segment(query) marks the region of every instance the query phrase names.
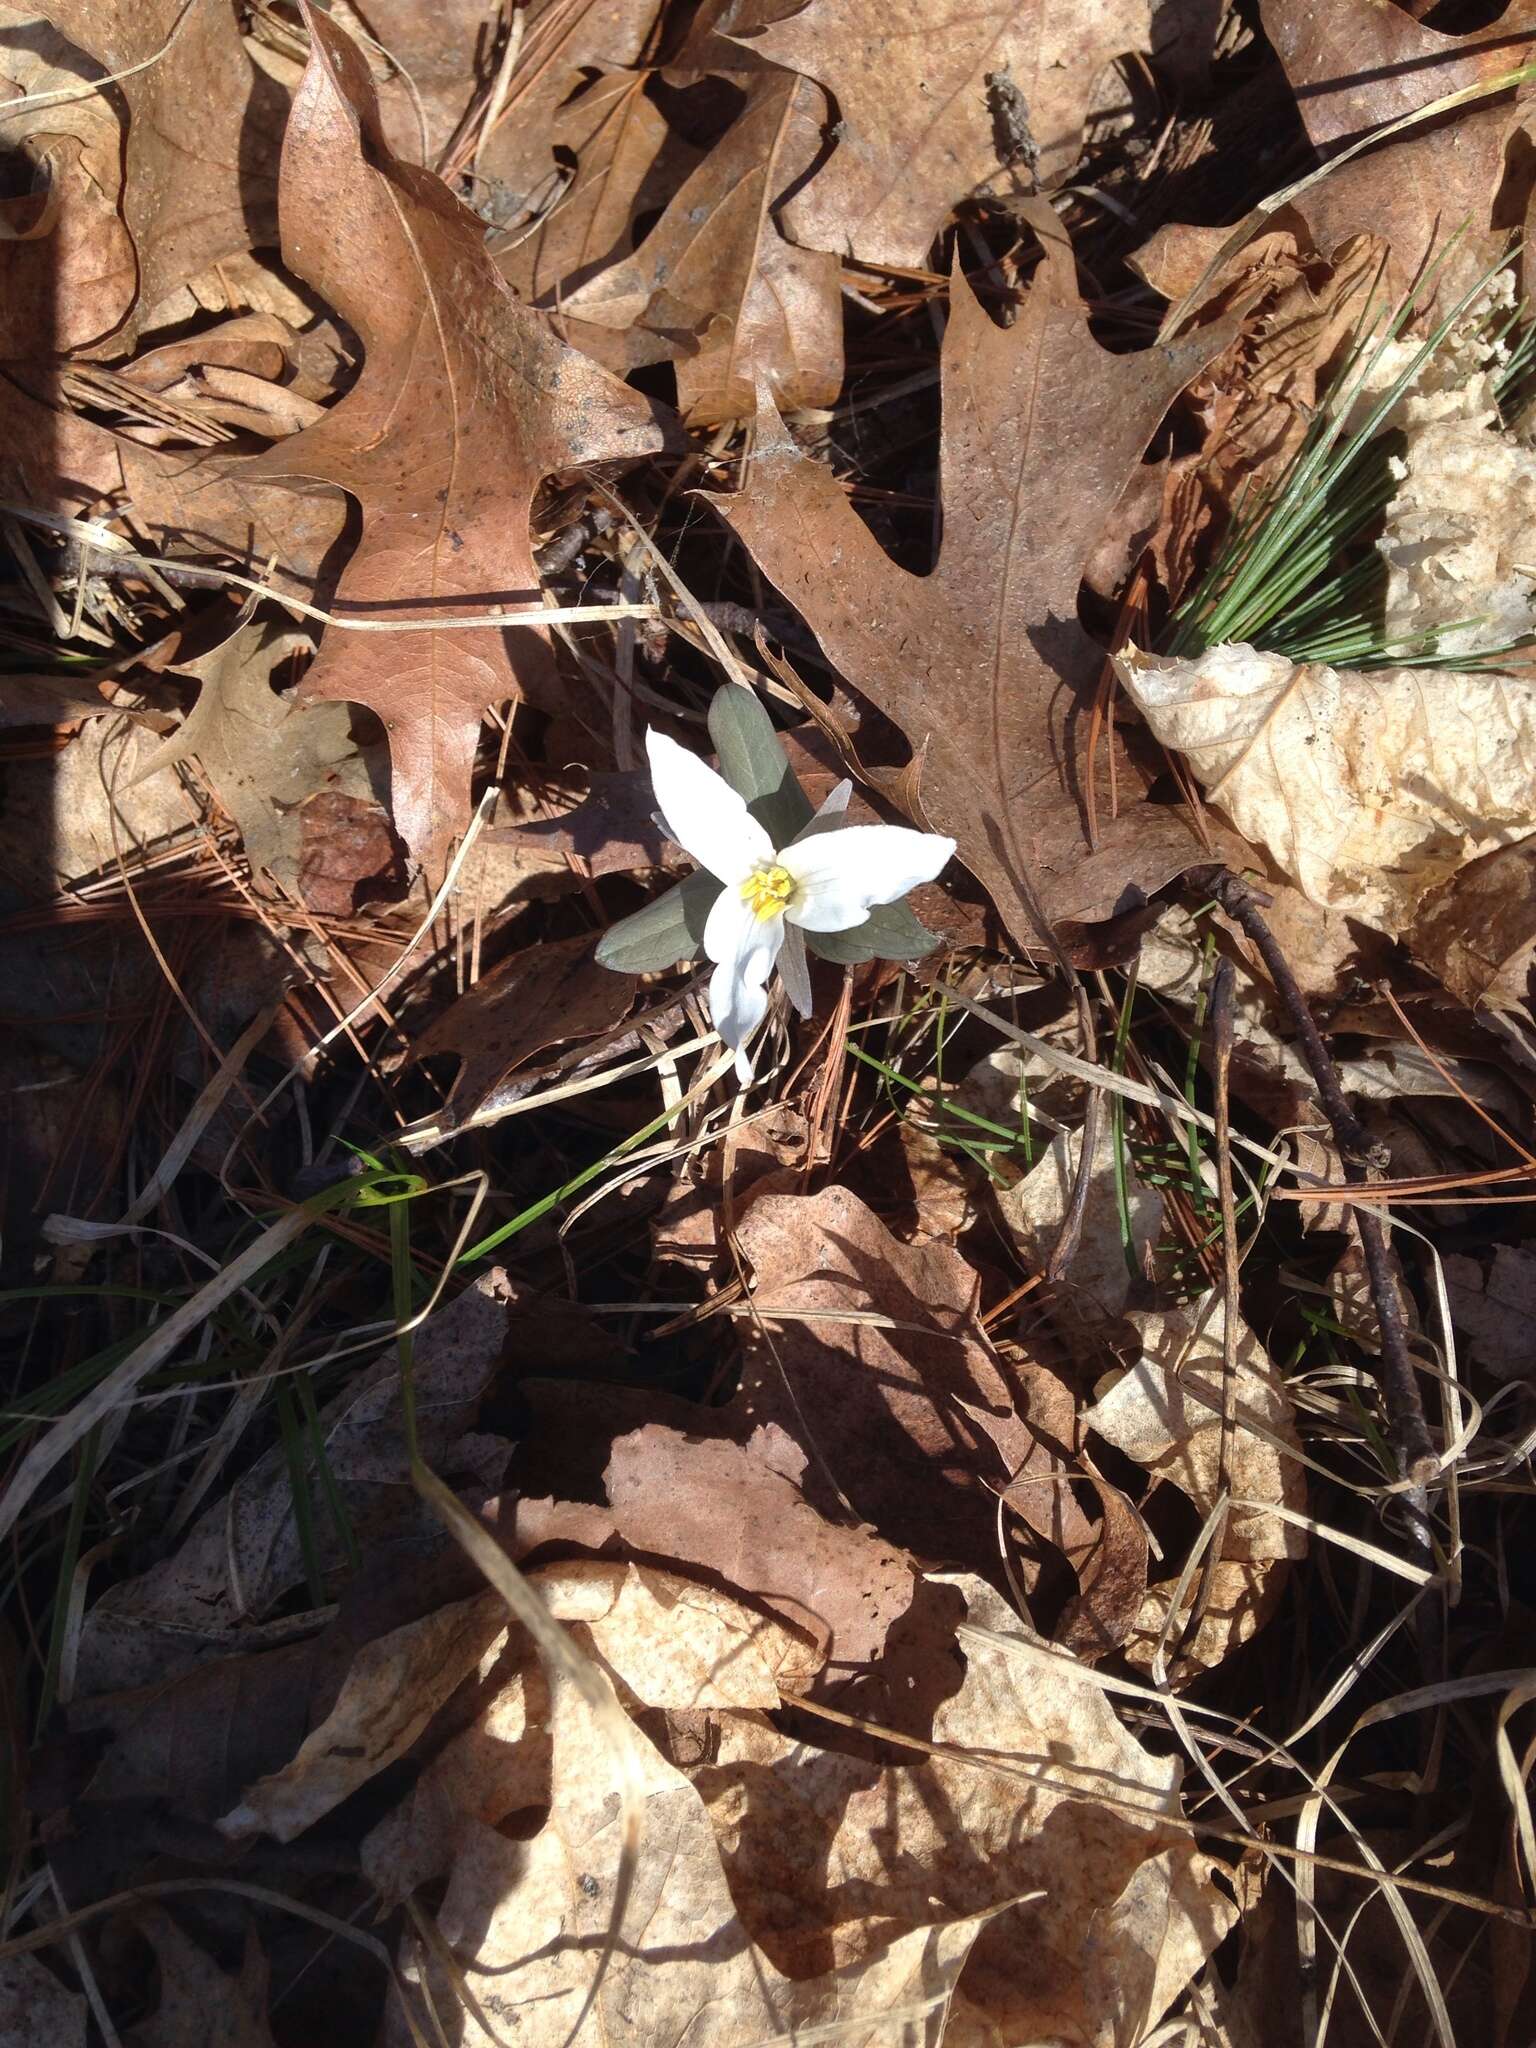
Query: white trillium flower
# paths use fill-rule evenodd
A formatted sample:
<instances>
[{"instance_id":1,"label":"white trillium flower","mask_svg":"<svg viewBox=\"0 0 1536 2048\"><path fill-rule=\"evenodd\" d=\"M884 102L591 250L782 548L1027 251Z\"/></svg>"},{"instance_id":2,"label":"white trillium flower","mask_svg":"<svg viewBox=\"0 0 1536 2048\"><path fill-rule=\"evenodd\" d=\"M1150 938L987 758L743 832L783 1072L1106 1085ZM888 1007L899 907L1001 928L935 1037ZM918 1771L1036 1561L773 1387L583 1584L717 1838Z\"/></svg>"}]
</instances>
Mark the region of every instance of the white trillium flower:
<instances>
[{"instance_id":1,"label":"white trillium flower","mask_svg":"<svg viewBox=\"0 0 1536 2048\"><path fill-rule=\"evenodd\" d=\"M712 1018L723 1042L737 1051L737 1074L745 1084L753 1071L744 1046L766 1013L768 977L776 966L791 1001L802 1017L812 1012L809 970L803 932L836 933L867 922L872 907L893 903L919 884L935 879L956 850L951 838L901 827L848 825L844 819L853 784L845 780L834 789L811 820L789 843L777 849L740 794L705 762L653 729L645 736L658 808L671 836L723 886L703 928L703 949L714 966L709 995Z\"/></svg>"}]
</instances>

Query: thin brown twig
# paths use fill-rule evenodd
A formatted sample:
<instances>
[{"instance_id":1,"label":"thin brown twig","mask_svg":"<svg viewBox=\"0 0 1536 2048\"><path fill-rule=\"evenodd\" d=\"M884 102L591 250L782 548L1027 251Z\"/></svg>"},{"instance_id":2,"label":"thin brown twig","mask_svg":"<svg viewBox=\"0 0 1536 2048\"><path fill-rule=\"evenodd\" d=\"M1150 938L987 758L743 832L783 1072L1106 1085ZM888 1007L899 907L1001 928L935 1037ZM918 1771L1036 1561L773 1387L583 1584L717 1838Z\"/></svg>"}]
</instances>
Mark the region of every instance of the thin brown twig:
<instances>
[{"instance_id":1,"label":"thin brown twig","mask_svg":"<svg viewBox=\"0 0 1536 2048\"><path fill-rule=\"evenodd\" d=\"M1368 1182L1370 1171L1387 1163L1344 1096L1338 1072L1291 968L1260 910L1270 899L1228 869L1214 866L1191 870L1190 882L1200 894L1213 898L1256 947L1298 1037L1340 1152L1345 1182L1352 1187ZM1428 1429L1408 1344L1392 1254L1381 1219L1368 1205L1355 1204L1354 1213L1380 1336L1380 1382L1388 1423L1388 1434L1401 1474L1417 1491L1436 1476L1440 1464Z\"/></svg>"}]
</instances>

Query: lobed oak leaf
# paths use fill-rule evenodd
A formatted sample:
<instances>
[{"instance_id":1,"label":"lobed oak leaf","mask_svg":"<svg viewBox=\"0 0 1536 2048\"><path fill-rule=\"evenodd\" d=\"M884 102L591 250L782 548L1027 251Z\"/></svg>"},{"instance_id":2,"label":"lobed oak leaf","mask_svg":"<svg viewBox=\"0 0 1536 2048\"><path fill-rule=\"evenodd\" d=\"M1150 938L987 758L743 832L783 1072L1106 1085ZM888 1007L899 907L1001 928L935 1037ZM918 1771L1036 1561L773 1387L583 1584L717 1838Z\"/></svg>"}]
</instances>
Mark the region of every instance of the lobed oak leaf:
<instances>
[{"instance_id":1,"label":"lobed oak leaf","mask_svg":"<svg viewBox=\"0 0 1536 2048\"><path fill-rule=\"evenodd\" d=\"M1104 657L1077 620L1077 588L1092 545L1168 404L1227 340L1213 330L1172 347L1113 357L1091 340L1067 255L1057 247L1030 288L1015 327L995 327L958 273L942 355L943 408L940 483L946 521L939 561L929 576L912 575L891 561L852 508L831 470L799 453L771 407L759 412L755 458L743 491L711 501L782 593L796 605L845 679L902 728L921 765L922 821L959 841L959 856L992 894L1001 917L1022 946L1039 943L1030 882L1051 920L1107 917L1135 887L1150 891L1202 856L1182 813L1138 803L1145 785L1127 758L1118 762L1120 805L1114 812L1105 780L1097 846L1089 845L1085 793L1088 712Z\"/></svg>"},{"instance_id":2,"label":"lobed oak leaf","mask_svg":"<svg viewBox=\"0 0 1536 2048\"><path fill-rule=\"evenodd\" d=\"M528 521L534 490L548 473L645 453L663 446L662 408L635 395L553 335L544 317L517 305L484 249L482 228L434 175L393 157L381 136L374 88L359 50L329 18L306 8L313 50L292 109L281 165L280 212L285 260L356 328L366 353L358 383L324 418L247 467L250 476L317 476L345 487L362 505L362 538L338 585L338 602L402 623L531 602L539 588ZM390 734L396 826L416 857L435 862L468 817L470 771L483 709L496 702L549 689L553 663L544 633L523 625L505 636L492 627L394 635L327 633L305 694L361 701L377 711Z\"/></svg>"},{"instance_id":3,"label":"lobed oak leaf","mask_svg":"<svg viewBox=\"0 0 1536 2048\"><path fill-rule=\"evenodd\" d=\"M988 74L1007 73L1023 95L1044 178L1060 176L1076 159L1095 81L1114 56L1150 45L1147 0L1025 0L930 0L918 8L893 10L882 0L811 0L811 4L738 39L753 54L818 80L836 100L839 120L832 157L783 207L785 230L804 246L846 253L870 263L921 268L935 235L954 206L1003 169L988 103Z\"/></svg>"}]
</instances>

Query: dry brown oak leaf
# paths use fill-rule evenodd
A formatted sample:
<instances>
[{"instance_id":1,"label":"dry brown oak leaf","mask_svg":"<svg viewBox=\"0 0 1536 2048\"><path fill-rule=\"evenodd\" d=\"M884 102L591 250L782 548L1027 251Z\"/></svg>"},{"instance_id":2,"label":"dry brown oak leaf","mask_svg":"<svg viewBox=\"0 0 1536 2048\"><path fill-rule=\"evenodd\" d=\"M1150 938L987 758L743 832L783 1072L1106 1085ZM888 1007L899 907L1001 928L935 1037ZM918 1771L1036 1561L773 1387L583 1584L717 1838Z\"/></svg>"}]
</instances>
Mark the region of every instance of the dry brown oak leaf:
<instances>
[{"instance_id":1,"label":"dry brown oak leaf","mask_svg":"<svg viewBox=\"0 0 1536 2048\"><path fill-rule=\"evenodd\" d=\"M754 55L816 79L835 97L840 118L832 158L782 208L784 232L805 247L835 250L874 264L924 266L933 238L954 206L999 176L998 141L988 101L988 75L1007 73L1024 98L1043 180L1062 174L1075 162L1096 79L1114 56L1150 47L1148 0L942 0L894 8L887 0L815 0L759 32L732 37Z\"/></svg>"},{"instance_id":2,"label":"dry brown oak leaf","mask_svg":"<svg viewBox=\"0 0 1536 2048\"><path fill-rule=\"evenodd\" d=\"M539 588L528 521L534 490L548 473L651 452L664 444L663 412L556 339L544 316L518 306L485 252L482 227L431 173L392 157L379 131L377 101L361 52L332 21L304 6L313 46L288 125L279 180L283 259L357 330L366 356L358 383L323 419L254 461L245 473L262 477L313 476L341 485L361 502L362 538L338 585L336 609L401 622L460 616L533 601ZM390 634L331 629L305 682L305 696L356 700L377 711L389 734L396 827L416 858L435 866L468 816L471 767L484 708L512 697L547 695L555 673L545 634L524 626Z\"/></svg>"},{"instance_id":3,"label":"dry brown oak leaf","mask_svg":"<svg viewBox=\"0 0 1536 2048\"><path fill-rule=\"evenodd\" d=\"M1472 102L1432 129L1411 129L1400 139L1341 168L1295 201L1323 249L1331 249L1353 232L1372 231L1388 246L1388 283L1397 292L1407 291L1426 255L1459 229L1466 232L1430 288L1444 298L1458 293L1495 261L1531 203L1530 151L1510 153L1511 132L1525 121L1536 95L1529 81L1491 103ZM1513 0L1495 24L1467 35L1448 35L1421 25L1403 8L1376 0L1262 0L1262 24L1284 68L1310 140L1327 158L1374 129L1466 88L1488 85L1536 57L1536 0Z\"/></svg>"},{"instance_id":4,"label":"dry brown oak leaf","mask_svg":"<svg viewBox=\"0 0 1536 2048\"><path fill-rule=\"evenodd\" d=\"M1098 846L1089 847L1086 798L1088 716L1104 657L1076 618L1083 562L1170 401L1225 342L1212 332L1130 356L1110 356L1090 338L1068 257L1053 252L1036 276L1013 328L997 328L957 273L943 348L940 477L945 527L939 561L929 576L913 575L891 561L860 519L830 469L800 454L771 408L759 414L755 457L741 493L711 500L784 596L795 604L846 681L900 726L920 761L923 822L958 841L960 858L989 892L1018 943L1039 943L1027 896L1031 881L1051 922L1108 917L1133 886L1150 892L1202 856L1182 811L1139 803L1144 785L1127 759L1117 761L1119 813L1110 808L1108 744L1099 746Z\"/></svg>"},{"instance_id":5,"label":"dry brown oak leaf","mask_svg":"<svg viewBox=\"0 0 1536 2048\"><path fill-rule=\"evenodd\" d=\"M95 352L121 353L158 302L211 264L271 238L275 195L269 164L281 125L283 94L250 62L231 0L44 0L40 5L0 8L0 73L17 95L77 90L83 81L125 73L107 94L43 103L5 121L6 141L38 166L48 190L40 220L13 223L6 244L1 346L16 355L92 347Z\"/></svg>"}]
</instances>

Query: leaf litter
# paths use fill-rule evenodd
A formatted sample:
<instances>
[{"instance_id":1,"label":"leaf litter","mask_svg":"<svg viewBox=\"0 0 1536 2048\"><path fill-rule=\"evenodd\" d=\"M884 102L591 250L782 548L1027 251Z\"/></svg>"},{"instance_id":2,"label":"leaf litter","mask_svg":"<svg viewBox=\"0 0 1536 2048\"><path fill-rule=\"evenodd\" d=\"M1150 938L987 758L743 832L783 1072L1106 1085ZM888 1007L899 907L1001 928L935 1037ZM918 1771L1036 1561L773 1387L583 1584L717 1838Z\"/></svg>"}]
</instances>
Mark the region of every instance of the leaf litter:
<instances>
[{"instance_id":1,"label":"leaf litter","mask_svg":"<svg viewBox=\"0 0 1536 2048\"><path fill-rule=\"evenodd\" d=\"M0 1940L0 2037L9 2042L635 2042L1222 2043L1529 2039L1528 1661L1536 803L1528 717L1533 583L1530 11L1379 5L875 7L775 0L98 7L53 0L5 17L5 121L0 890L5 998L8 1878ZM652 784L653 734L695 766L741 857L687 869ZM958 852L909 902L855 858L891 825ZM724 989L744 986L755 919L804 935L723 1045Z\"/></svg>"}]
</instances>

